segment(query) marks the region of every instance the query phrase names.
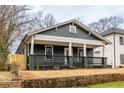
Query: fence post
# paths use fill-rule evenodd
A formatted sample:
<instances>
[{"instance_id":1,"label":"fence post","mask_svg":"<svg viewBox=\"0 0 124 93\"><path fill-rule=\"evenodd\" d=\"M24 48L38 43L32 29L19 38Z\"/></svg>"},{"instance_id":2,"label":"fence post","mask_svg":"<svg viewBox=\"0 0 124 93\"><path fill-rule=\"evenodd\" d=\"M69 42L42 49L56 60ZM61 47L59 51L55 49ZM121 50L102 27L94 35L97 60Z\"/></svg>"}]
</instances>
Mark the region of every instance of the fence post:
<instances>
[{"instance_id":1,"label":"fence post","mask_svg":"<svg viewBox=\"0 0 124 93\"><path fill-rule=\"evenodd\" d=\"M87 59L89 58L85 57L84 58L84 68L87 68L88 66L88 60Z\"/></svg>"}]
</instances>

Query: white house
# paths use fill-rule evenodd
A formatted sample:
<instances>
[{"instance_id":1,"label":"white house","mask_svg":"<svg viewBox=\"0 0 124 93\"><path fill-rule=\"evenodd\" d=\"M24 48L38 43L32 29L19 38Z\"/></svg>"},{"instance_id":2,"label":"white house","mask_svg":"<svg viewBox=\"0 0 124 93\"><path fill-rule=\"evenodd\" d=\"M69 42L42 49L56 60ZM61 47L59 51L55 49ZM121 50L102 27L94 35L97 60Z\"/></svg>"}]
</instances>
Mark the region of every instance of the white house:
<instances>
[{"instance_id":1,"label":"white house","mask_svg":"<svg viewBox=\"0 0 124 93\"><path fill-rule=\"evenodd\" d=\"M101 33L102 36L107 39L111 42L111 44L105 45L103 49L103 47L96 48L94 51L94 55L97 56L102 56L107 57L107 64L108 66L112 66L113 68L116 67L121 66L119 65L124 65L124 30L119 28L113 28L106 30L107 31Z\"/></svg>"}]
</instances>

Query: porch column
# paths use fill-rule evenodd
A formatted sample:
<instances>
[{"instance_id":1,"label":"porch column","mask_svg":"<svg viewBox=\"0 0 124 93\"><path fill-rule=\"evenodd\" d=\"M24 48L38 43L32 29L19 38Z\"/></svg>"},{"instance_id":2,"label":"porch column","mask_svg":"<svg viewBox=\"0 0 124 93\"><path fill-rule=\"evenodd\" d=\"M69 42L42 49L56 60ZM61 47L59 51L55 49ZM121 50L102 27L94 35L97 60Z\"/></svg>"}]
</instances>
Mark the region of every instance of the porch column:
<instances>
[{"instance_id":1,"label":"porch column","mask_svg":"<svg viewBox=\"0 0 124 93\"><path fill-rule=\"evenodd\" d=\"M34 36L32 36L31 41L31 43L30 54L34 54Z\"/></svg>"},{"instance_id":2,"label":"porch column","mask_svg":"<svg viewBox=\"0 0 124 93\"><path fill-rule=\"evenodd\" d=\"M84 60L84 68L87 68L88 67L88 63L86 62L88 62L88 58L85 56L87 56L86 53L86 44L84 44L83 47Z\"/></svg>"},{"instance_id":3,"label":"porch column","mask_svg":"<svg viewBox=\"0 0 124 93\"><path fill-rule=\"evenodd\" d=\"M69 42L69 58L68 62L69 64L68 63L70 69L71 66L73 66L73 62L72 55L72 42Z\"/></svg>"},{"instance_id":4,"label":"porch column","mask_svg":"<svg viewBox=\"0 0 124 93\"><path fill-rule=\"evenodd\" d=\"M103 58L105 56L104 53L105 49L105 45L101 46L103 47Z\"/></svg>"},{"instance_id":5,"label":"porch column","mask_svg":"<svg viewBox=\"0 0 124 93\"><path fill-rule=\"evenodd\" d=\"M84 54L83 52L84 56L88 56L86 54L86 45L85 43L83 47L84 51L83 50Z\"/></svg>"},{"instance_id":6,"label":"porch column","mask_svg":"<svg viewBox=\"0 0 124 93\"><path fill-rule=\"evenodd\" d=\"M72 56L72 42L69 42L69 56Z\"/></svg>"}]
</instances>

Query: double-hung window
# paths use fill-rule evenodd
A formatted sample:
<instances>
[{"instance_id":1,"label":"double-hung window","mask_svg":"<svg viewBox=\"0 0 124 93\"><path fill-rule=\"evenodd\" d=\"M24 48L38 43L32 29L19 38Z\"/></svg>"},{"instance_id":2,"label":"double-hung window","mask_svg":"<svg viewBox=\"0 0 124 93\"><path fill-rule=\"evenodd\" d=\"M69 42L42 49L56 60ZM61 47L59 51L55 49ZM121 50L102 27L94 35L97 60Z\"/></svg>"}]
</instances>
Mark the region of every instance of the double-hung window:
<instances>
[{"instance_id":1,"label":"double-hung window","mask_svg":"<svg viewBox=\"0 0 124 93\"><path fill-rule=\"evenodd\" d=\"M47 45L45 47L45 53L46 57L44 58L49 59L53 59L53 46Z\"/></svg>"},{"instance_id":2,"label":"double-hung window","mask_svg":"<svg viewBox=\"0 0 124 93\"><path fill-rule=\"evenodd\" d=\"M77 33L76 30L76 26L74 26L70 25L70 27L69 32L72 33Z\"/></svg>"},{"instance_id":3,"label":"double-hung window","mask_svg":"<svg viewBox=\"0 0 124 93\"><path fill-rule=\"evenodd\" d=\"M120 45L124 45L124 42L123 37L120 37Z\"/></svg>"}]
</instances>

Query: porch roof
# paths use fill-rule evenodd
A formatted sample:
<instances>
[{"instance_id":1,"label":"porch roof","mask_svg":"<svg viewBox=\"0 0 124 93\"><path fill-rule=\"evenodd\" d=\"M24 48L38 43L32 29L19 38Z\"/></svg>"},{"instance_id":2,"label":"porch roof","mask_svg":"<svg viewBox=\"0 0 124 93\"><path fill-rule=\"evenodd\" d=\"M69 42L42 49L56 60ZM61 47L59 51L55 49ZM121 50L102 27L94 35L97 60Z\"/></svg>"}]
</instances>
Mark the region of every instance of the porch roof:
<instances>
[{"instance_id":1,"label":"porch roof","mask_svg":"<svg viewBox=\"0 0 124 93\"><path fill-rule=\"evenodd\" d=\"M34 40L37 44L38 42L38 41L42 44L51 44L55 45L53 44L57 45L55 44L63 45L67 45L67 47L69 42L70 42L74 44L81 45L85 44L93 46L101 46L105 44L101 41L95 40L82 39L67 37L59 37L55 36L41 35L35 35Z\"/></svg>"}]
</instances>

